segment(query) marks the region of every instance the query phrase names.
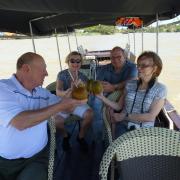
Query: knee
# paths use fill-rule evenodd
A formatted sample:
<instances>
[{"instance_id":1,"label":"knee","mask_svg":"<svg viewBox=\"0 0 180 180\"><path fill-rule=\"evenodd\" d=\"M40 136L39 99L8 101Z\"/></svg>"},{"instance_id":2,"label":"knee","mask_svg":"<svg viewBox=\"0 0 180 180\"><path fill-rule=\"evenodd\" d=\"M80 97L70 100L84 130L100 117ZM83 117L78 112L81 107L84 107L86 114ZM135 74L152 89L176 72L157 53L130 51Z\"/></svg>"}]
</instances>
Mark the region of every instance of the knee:
<instances>
[{"instance_id":1,"label":"knee","mask_svg":"<svg viewBox=\"0 0 180 180\"><path fill-rule=\"evenodd\" d=\"M94 114L92 109L88 109L84 114L83 120L84 119L85 119L89 122L91 122L93 118Z\"/></svg>"},{"instance_id":2,"label":"knee","mask_svg":"<svg viewBox=\"0 0 180 180\"><path fill-rule=\"evenodd\" d=\"M60 128L64 127L64 119L57 119L56 118L55 123L56 128Z\"/></svg>"}]
</instances>

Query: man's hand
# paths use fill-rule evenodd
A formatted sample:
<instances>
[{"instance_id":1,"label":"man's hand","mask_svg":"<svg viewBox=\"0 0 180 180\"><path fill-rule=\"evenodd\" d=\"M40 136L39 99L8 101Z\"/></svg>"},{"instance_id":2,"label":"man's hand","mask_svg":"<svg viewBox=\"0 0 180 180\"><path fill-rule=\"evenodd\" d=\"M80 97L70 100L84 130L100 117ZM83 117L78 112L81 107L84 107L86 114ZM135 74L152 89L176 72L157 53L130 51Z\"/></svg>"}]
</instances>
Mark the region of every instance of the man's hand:
<instances>
[{"instance_id":1,"label":"man's hand","mask_svg":"<svg viewBox=\"0 0 180 180\"><path fill-rule=\"evenodd\" d=\"M113 92L115 90L115 86L112 84L106 81L101 81L103 88L104 92L108 92L106 93Z\"/></svg>"},{"instance_id":2,"label":"man's hand","mask_svg":"<svg viewBox=\"0 0 180 180\"><path fill-rule=\"evenodd\" d=\"M61 111L64 112L72 112L75 108L76 107L80 105L86 104L87 103L87 99L83 100L78 100L70 98L62 98L62 99L59 104L61 107Z\"/></svg>"}]
</instances>

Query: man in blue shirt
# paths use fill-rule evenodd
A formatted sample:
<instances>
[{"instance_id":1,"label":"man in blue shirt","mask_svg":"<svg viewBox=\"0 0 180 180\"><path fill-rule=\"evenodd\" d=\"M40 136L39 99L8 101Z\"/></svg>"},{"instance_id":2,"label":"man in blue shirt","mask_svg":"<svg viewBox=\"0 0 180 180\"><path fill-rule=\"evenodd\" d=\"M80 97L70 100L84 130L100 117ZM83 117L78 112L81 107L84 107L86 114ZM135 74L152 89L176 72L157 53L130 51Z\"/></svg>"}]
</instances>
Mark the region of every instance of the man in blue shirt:
<instances>
[{"instance_id":1,"label":"man in blue shirt","mask_svg":"<svg viewBox=\"0 0 180 180\"><path fill-rule=\"evenodd\" d=\"M16 73L10 78L0 80L0 180L16 180L14 179L23 180L47 180L48 178L47 174L48 170L48 150L47 146L48 142L47 121L52 115L58 120L58 115L63 112L70 113L79 105L85 104L86 102L81 101L69 98L63 98L63 99L52 94L47 90L41 87L46 76L48 75L45 62L42 56L31 52L27 52L18 59L16 67Z\"/></svg>"},{"instance_id":2,"label":"man in blue shirt","mask_svg":"<svg viewBox=\"0 0 180 180\"><path fill-rule=\"evenodd\" d=\"M111 56L111 63L97 68L97 80L101 81L101 82L103 86L103 91L105 95L108 95L116 90L121 90L124 88L127 81L132 79L136 79L137 77L137 70L136 65L132 62L126 59L126 57L124 51L121 47L115 46L111 51L110 58ZM91 96L89 102L90 106L93 108L95 115L94 117L96 117L96 121L102 119L102 112L101 114L103 104L101 100L94 96Z\"/></svg>"}]
</instances>

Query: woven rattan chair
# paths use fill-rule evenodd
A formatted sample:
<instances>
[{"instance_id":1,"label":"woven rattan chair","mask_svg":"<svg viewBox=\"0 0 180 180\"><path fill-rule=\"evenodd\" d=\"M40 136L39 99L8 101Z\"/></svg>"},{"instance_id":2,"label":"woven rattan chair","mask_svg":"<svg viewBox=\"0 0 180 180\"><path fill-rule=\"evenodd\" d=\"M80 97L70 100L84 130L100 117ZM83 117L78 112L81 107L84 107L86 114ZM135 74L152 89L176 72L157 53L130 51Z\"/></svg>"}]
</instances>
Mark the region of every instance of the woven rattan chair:
<instances>
[{"instance_id":1,"label":"woven rattan chair","mask_svg":"<svg viewBox=\"0 0 180 180\"><path fill-rule=\"evenodd\" d=\"M168 129L154 127L156 128L143 128L132 131L124 134L114 141L107 149L103 156L100 166L100 170L99 172L101 180L107 180L108 169L111 161L115 155L116 156L118 167L119 178L117 179L124 180L180 180L180 173L179 169L180 165L180 132Z\"/></svg>"},{"instance_id":2,"label":"woven rattan chair","mask_svg":"<svg viewBox=\"0 0 180 180\"><path fill-rule=\"evenodd\" d=\"M48 180L53 180L53 176L54 164L55 155L56 143L55 136L56 130L55 125L55 121L53 117L52 116L48 122L50 135L49 142L50 146L49 147L49 158L48 173Z\"/></svg>"},{"instance_id":3,"label":"woven rattan chair","mask_svg":"<svg viewBox=\"0 0 180 180\"><path fill-rule=\"evenodd\" d=\"M56 94L56 82L53 82L49 84L46 88L47 89L51 92L51 93Z\"/></svg>"},{"instance_id":4,"label":"woven rattan chair","mask_svg":"<svg viewBox=\"0 0 180 180\"><path fill-rule=\"evenodd\" d=\"M104 106L103 109L103 117L104 127L104 131L103 135L104 133L104 139L107 147L110 143L112 143L113 138L112 137L112 131L110 122L107 117L106 114L106 112L107 106ZM117 101L119 99L120 95L120 91L115 91L109 95L108 98L109 99L113 101Z\"/></svg>"}]
</instances>

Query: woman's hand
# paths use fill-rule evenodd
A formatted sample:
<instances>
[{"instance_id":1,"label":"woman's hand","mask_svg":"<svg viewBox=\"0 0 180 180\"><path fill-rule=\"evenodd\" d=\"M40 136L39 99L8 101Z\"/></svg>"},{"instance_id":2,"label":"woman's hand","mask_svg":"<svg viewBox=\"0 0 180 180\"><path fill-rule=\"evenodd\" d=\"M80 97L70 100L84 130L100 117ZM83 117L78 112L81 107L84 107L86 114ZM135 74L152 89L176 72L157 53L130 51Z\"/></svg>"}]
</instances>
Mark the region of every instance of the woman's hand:
<instances>
[{"instance_id":1,"label":"woman's hand","mask_svg":"<svg viewBox=\"0 0 180 180\"><path fill-rule=\"evenodd\" d=\"M111 116L110 121L111 119L111 123L116 123L124 120L126 115L124 112L118 113L114 113L114 110L111 108L109 108L110 118Z\"/></svg>"},{"instance_id":2,"label":"woman's hand","mask_svg":"<svg viewBox=\"0 0 180 180\"><path fill-rule=\"evenodd\" d=\"M84 82L80 79L76 80L71 82L71 88L75 87L73 86L78 87L80 85L85 86Z\"/></svg>"},{"instance_id":3,"label":"woman's hand","mask_svg":"<svg viewBox=\"0 0 180 180\"><path fill-rule=\"evenodd\" d=\"M68 98L71 97L72 92L72 88L67 89L64 93L64 97Z\"/></svg>"}]
</instances>

